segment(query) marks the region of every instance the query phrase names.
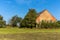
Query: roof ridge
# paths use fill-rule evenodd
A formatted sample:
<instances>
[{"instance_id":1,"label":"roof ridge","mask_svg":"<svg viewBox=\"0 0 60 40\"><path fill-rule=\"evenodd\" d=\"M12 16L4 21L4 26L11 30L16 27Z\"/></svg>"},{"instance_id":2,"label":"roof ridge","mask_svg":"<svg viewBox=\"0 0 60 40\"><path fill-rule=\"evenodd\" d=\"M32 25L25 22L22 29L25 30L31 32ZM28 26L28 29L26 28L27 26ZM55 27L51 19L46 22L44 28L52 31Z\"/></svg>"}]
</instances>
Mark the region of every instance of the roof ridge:
<instances>
[{"instance_id":1,"label":"roof ridge","mask_svg":"<svg viewBox=\"0 0 60 40\"><path fill-rule=\"evenodd\" d=\"M44 9L44 10L38 13L38 16L40 16L40 14L41 14L45 11L49 12L50 15L56 19L47 9Z\"/></svg>"}]
</instances>

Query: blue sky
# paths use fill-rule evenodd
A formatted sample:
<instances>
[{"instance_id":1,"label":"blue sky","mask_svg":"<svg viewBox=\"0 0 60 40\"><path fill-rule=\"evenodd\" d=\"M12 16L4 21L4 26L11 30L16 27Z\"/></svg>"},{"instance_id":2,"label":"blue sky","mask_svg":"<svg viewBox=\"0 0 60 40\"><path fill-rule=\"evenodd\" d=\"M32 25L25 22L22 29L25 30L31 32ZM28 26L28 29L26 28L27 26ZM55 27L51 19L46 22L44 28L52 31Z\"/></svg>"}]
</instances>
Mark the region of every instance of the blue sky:
<instances>
[{"instance_id":1,"label":"blue sky","mask_svg":"<svg viewBox=\"0 0 60 40\"><path fill-rule=\"evenodd\" d=\"M4 21L5 19L8 23L9 18L10 20L12 16L17 15L20 17L24 18L24 17L30 8L32 8L36 9L37 12L41 12L42 10L47 9L55 18L56 16L56 19L60 20L60 0L0 0L0 15L1 15L4 17Z\"/></svg>"}]
</instances>

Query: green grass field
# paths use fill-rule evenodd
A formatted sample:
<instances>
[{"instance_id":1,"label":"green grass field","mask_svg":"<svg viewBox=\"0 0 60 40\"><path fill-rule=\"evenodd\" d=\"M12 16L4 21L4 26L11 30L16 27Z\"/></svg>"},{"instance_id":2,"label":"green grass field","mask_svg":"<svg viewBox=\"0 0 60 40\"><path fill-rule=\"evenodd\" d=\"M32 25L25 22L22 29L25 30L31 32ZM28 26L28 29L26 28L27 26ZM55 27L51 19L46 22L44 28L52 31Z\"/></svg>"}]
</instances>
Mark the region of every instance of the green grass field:
<instances>
[{"instance_id":1,"label":"green grass field","mask_svg":"<svg viewBox=\"0 0 60 40\"><path fill-rule=\"evenodd\" d=\"M18 29L20 28L0 28L0 40L60 40L60 29L30 29L24 28L26 29L22 28Z\"/></svg>"},{"instance_id":2,"label":"green grass field","mask_svg":"<svg viewBox=\"0 0 60 40\"><path fill-rule=\"evenodd\" d=\"M24 28L26 29L22 28L0 28L0 34L13 34L24 33L39 33L40 32L44 33L49 32L54 33L55 32L60 33L60 29L30 29Z\"/></svg>"}]
</instances>

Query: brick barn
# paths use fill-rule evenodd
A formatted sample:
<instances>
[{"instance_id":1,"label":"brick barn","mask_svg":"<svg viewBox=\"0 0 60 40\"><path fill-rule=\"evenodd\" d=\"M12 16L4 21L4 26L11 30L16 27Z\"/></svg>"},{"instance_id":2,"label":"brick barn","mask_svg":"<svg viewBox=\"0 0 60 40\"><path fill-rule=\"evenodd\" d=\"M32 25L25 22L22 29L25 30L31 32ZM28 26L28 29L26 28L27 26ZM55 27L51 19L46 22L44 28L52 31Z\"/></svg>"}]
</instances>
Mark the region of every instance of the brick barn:
<instances>
[{"instance_id":1,"label":"brick barn","mask_svg":"<svg viewBox=\"0 0 60 40\"><path fill-rule=\"evenodd\" d=\"M43 20L46 21L50 21L55 22L56 20L56 18L47 10L43 10L42 12L38 13L38 15L36 19L36 23L38 24L39 23Z\"/></svg>"}]
</instances>

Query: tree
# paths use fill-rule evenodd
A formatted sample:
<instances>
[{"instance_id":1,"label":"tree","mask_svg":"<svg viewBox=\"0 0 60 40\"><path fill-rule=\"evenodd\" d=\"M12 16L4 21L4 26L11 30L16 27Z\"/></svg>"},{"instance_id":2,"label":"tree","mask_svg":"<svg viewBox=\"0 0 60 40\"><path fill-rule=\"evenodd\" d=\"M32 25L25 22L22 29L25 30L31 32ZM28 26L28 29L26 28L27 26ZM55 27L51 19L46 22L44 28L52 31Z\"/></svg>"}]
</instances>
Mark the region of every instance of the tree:
<instances>
[{"instance_id":1,"label":"tree","mask_svg":"<svg viewBox=\"0 0 60 40\"><path fill-rule=\"evenodd\" d=\"M2 16L0 14L0 28L7 26L6 25L6 21L4 21Z\"/></svg>"},{"instance_id":2,"label":"tree","mask_svg":"<svg viewBox=\"0 0 60 40\"><path fill-rule=\"evenodd\" d=\"M21 27L25 27L30 28L36 27L36 19L37 13L35 9L29 9L29 11L25 17L22 21L21 23Z\"/></svg>"},{"instance_id":3,"label":"tree","mask_svg":"<svg viewBox=\"0 0 60 40\"><path fill-rule=\"evenodd\" d=\"M41 21L43 22L39 22L41 23L37 26L40 28L47 28L45 29L50 28L58 28L59 26L60 25L56 22L46 21L48 22L44 21Z\"/></svg>"},{"instance_id":4,"label":"tree","mask_svg":"<svg viewBox=\"0 0 60 40\"><path fill-rule=\"evenodd\" d=\"M60 24L60 20L58 21L56 22Z\"/></svg>"},{"instance_id":5,"label":"tree","mask_svg":"<svg viewBox=\"0 0 60 40\"><path fill-rule=\"evenodd\" d=\"M57 23L57 27L55 28L60 28L60 20L59 20L55 23Z\"/></svg>"},{"instance_id":6,"label":"tree","mask_svg":"<svg viewBox=\"0 0 60 40\"><path fill-rule=\"evenodd\" d=\"M10 21L10 25L14 27L20 26L20 22L22 21L22 18L17 16L16 14L15 17L14 15Z\"/></svg>"},{"instance_id":7,"label":"tree","mask_svg":"<svg viewBox=\"0 0 60 40\"><path fill-rule=\"evenodd\" d=\"M0 14L0 20L3 20L3 18Z\"/></svg>"}]
</instances>

